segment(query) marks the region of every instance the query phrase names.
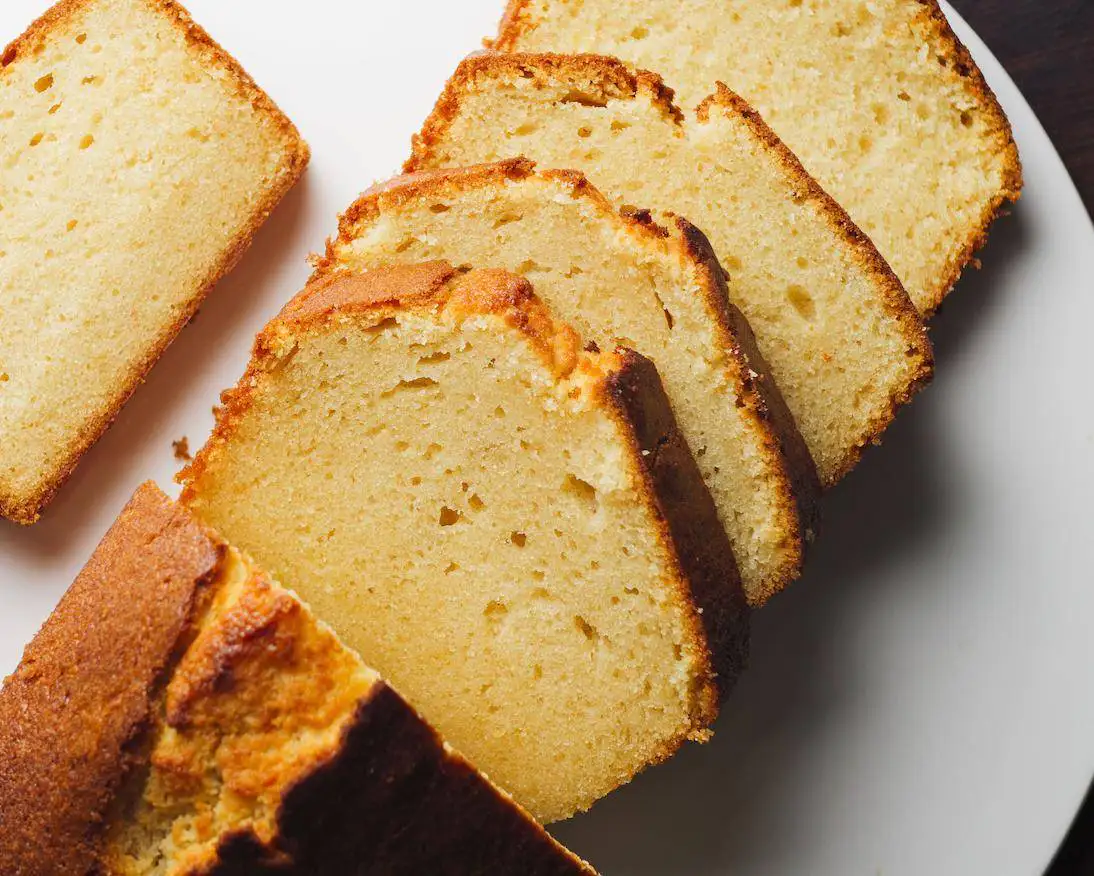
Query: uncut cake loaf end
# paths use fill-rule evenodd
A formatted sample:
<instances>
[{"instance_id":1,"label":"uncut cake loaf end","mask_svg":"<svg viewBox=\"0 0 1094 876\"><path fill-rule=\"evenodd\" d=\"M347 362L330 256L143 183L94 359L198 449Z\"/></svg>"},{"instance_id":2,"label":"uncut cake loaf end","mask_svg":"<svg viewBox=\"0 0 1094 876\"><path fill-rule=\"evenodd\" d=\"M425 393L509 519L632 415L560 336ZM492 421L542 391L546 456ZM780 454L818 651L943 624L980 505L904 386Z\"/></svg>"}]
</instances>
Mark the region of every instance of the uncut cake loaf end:
<instances>
[{"instance_id":1,"label":"uncut cake loaf end","mask_svg":"<svg viewBox=\"0 0 1094 876\"><path fill-rule=\"evenodd\" d=\"M26 652L19 667L0 692L0 871L10 876L190 876L358 874L362 876L470 876L593 876L593 871L554 841L506 796L449 747L413 709L296 598L150 483L138 490Z\"/></svg>"}]
</instances>

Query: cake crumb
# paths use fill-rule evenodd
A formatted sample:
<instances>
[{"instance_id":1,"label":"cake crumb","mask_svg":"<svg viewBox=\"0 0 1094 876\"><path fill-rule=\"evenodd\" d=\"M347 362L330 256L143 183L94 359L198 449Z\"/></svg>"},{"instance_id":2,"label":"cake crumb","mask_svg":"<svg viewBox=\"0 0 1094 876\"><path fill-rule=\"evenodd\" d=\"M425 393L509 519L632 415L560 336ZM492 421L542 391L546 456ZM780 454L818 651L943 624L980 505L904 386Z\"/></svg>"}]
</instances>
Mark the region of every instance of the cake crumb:
<instances>
[{"instance_id":1,"label":"cake crumb","mask_svg":"<svg viewBox=\"0 0 1094 876\"><path fill-rule=\"evenodd\" d=\"M189 449L189 445L187 436L182 436L181 438L172 442L173 451L176 460L186 462L192 461L192 456Z\"/></svg>"}]
</instances>

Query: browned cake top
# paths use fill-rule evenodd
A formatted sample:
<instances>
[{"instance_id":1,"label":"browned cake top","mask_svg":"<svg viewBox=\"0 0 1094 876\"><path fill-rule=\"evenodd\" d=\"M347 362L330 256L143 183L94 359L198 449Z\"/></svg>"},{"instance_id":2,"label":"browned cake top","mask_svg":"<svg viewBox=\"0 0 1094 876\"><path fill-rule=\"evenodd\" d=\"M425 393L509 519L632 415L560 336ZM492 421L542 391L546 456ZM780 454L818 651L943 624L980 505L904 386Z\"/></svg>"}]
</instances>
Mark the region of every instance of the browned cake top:
<instances>
[{"instance_id":1,"label":"browned cake top","mask_svg":"<svg viewBox=\"0 0 1094 876\"><path fill-rule=\"evenodd\" d=\"M148 722L151 699L187 632L206 583L217 568L220 546L183 510L175 506L154 485L146 484L134 496L48 621L28 647L19 668L0 692L0 871L9 874L86 874L95 862L104 812L136 756L129 746Z\"/></svg>"},{"instance_id":2,"label":"browned cake top","mask_svg":"<svg viewBox=\"0 0 1094 876\"><path fill-rule=\"evenodd\" d=\"M605 352L592 355L582 352L578 335L569 326L554 319L526 279L507 271L495 269L461 271L444 261L413 265L394 265L363 273L340 272L317 278L287 304L276 319L257 337L256 353L274 348L311 325L349 314L367 312L382 314L395 311L442 310L456 321L479 315L495 315L524 334L561 379L577 369L594 376L618 364L614 354Z\"/></svg>"},{"instance_id":3,"label":"browned cake top","mask_svg":"<svg viewBox=\"0 0 1094 876\"><path fill-rule=\"evenodd\" d=\"M655 106L676 122L683 122L683 114L674 102L674 92L658 74L647 70L631 68L614 57L592 53L573 54L484 51L470 56L462 62L447 83L432 112L420 132L412 136L413 149L403 168L407 174L427 171L434 166L431 161L433 151L445 143L453 122L460 113L462 94L479 78L516 76L530 80L538 87L550 86L560 75L585 78L596 93L589 94L576 90L570 95L575 102L593 102L596 106L607 99L629 99L640 93L648 95Z\"/></svg>"}]
</instances>

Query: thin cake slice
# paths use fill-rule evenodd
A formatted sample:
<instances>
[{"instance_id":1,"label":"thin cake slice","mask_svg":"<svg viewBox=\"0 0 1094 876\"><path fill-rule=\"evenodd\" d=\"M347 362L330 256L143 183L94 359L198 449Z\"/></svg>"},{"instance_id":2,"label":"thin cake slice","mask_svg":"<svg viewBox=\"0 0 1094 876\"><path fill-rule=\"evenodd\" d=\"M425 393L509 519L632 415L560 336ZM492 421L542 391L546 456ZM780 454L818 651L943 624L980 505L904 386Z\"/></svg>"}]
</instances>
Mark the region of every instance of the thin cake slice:
<instances>
[{"instance_id":1,"label":"thin cake slice","mask_svg":"<svg viewBox=\"0 0 1094 876\"><path fill-rule=\"evenodd\" d=\"M557 820L587 807L647 765L666 758L688 738L706 739L720 696L734 682L747 650L747 609L715 507L674 421L653 365L634 352L583 352L575 331L553 321L525 280L498 270L459 274L446 264L436 263L333 276L310 285L259 335L250 367L236 389L225 394L214 435L183 476L183 502L299 593L402 692L449 741L542 821Z\"/></svg>"},{"instance_id":2,"label":"thin cake slice","mask_svg":"<svg viewBox=\"0 0 1094 876\"><path fill-rule=\"evenodd\" d=\"M822 483L832 485L854 466L866 445L876 442L897 411L932 374L932 353L921 321L901 285L872 245L749 107L724 87L706 99L693 117L685 118L658 77L600 56L508 55L487 54L466 59L456 72L419 136L406 169L414 171L497 160L523 154L547 167L578 169L619 206L635 205L683 215L704 230L729 277L729 297L750 322L758 346L815 461Z\"/></svg>"},{"instance_id":3,"label":"thin cake slice","mask_svg":"<svg viewBox=\"0 0 1094 876\"><path fill-rule=\"evenodd\" d=\"M309 153L292 124L234 61L171 0L63 0L0 55L0 135L5 159L0 164L0 516L32 524L85 452L95 442L210 289L235 263L269 214L304 170Z\"/></svg>"},{"instance_id":4,"label":"thin cake slice","mask_svg":"<svg viewBox=\"0 0 1094 876\"><path fill-rule=\"evenodd\" d=\"M537 172L526 159L397 179L362 196L342 218L338 238L330 242L318 273L370 269L383 264L445 259L457 263L501 267L528 276L551 311L605 350L622 343L655 360L683 433L695 455L730 539L751 605L759 605L799 575L806 533L813 529L819 488L814 466L801 437L759 355L749 327L727 298L724 276L704 236L683 219L671 217L664 229L640 213L623 216L577 172Z\"/></svg>"},{"instance_id":5,"label":"thin cake slice","mask_svg":"<svg viewBox=\"0 0 1094 876\"><path fill-rule=\"evenodd\" d=\"M688 108L698 106L720 81L752 104L821 184L873 240L925 315L935 311L986 238L989 226L1007 201L1018 199L1022 184L1021 166L1009 122L974 60L952 31L936 0L783 0L691 0L685 10L674 0L512 0L493 46L502 51L600 52L659 72Z\"/></svg>"},{"instance_id":6,"label":"thin cake slice","mask_svg":"<svg viewBox=\"0 0 1094 876\"><path fill-rule=\"evenodd\" d=\"M532 819L447 746L413 710L304 606L149 483L138 491L25 654L22 663L0 692L0 871L21 876L186 876L359 874L363 876L503 874L507 876L593 876L593 871L552 840Z\"/></svg>"}]
</instances>

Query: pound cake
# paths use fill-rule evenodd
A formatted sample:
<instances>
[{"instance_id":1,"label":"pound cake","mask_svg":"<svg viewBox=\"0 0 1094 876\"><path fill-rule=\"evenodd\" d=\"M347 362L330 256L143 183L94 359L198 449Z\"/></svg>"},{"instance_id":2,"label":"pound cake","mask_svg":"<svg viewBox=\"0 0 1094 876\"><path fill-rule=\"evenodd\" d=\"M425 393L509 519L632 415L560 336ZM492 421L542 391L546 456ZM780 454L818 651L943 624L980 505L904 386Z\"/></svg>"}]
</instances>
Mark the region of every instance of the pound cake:
<instances>
[{"instance_id":1,"label":"pound cake","mask_svg":"<svg viewBox=\"0 0 1094 876\"><path fill-rule=\"evenodd\" d=\"M682 214L704 231L728 276L728 295L750 323L760 350L812 455L823 484L832 485L854 466L866 445L877 440L896 412L932 374L932 354L922 322L895 276L865 236L803 170L795 158L746 104L723 87L706 99L695 115L685 117L658 76L632 71L616 60L597 56L519 55L486 54L467 59L457 70L416 140L407 170L416 171L502 159L522 154L547 167L579 169L619 207L645 207Z\"/></svg>"},{"instance_id":2,"label":"pound cake","mask_svg":"<svg viewBox=\"0 0 1094 876\"><path fill-rule=\"evenodd\" d=\"M661 73L687 108L698 106L720 81L747 100L876 244L923 313L934 312L986 238L988 228L1006 202L1018 198L1022 184L1021 166L1009 122L970 54L954 34L936 0L786 0L776 3L765 0L692 0L684 10L673 0L511 0L494 47L506 51L597 52Z\"/></svg>"},{"instance_id":3,"label":"pound cake","mask_svg":"<svg viewBox=\"0 0 1094 876\"><path fill-rule=\"evenodd\" d=\"M518 159L492 165L427 173L395 180L363 195L340 220L340 232L317 267L320 275L339 270L367 270L383 264L445 259L458 264L490 265L523 274L534 282L537 294L559 318L605 349L621 342L654 360L670 398L676 418L709 487L730 540L750 604L759 605L799 575L806 533L813 529L820 483L808 452L755 346L749 327L727 298L724 277L704 236L681 217L662 227L643 214L620 215L578 172L536 172L531 162Z\"/></svg>"},{"instance_id":4,"label":"pound cake","mask_svg":"<svg viewBox=\"0 0 1094 876\"><path fill-rule=\"evenodd\" d=\"M95 442L216 281L233 266L271 211L304 170L309 153L294 127L249 77L173 0L62 0L0 55L0 135L5 157L0 164L0 480L0 515L24 524L33 523L84 452Z\"/></svg>"},{"instance_id":5,"label":"pound cake","mask_svg":"<svg viewBox=\"0 0 1094 876\"><path fill-rule=\"evenodd\" d=\"M559 820L587 807L647 765L669 757L687 738L706 739L718 705L742 666L747 640L747 609L716 509L675 423L654 367L635 352L583 350L575 331L553 319L523 278L497 270L459 272L443 262L334 275L308 285L258 337L251 363L237 388L225 394L212 438L181 476L185 504L304 598L459 750L541 821Z\"/></svg>"},{"instance_id":6,"label":"pound cake","mask_svg":"<svg viewBox=\"0 0 1094 876\"><path fill-rule=\"evenodd\" d=\"M441 740L435 731L300 602L149 483L136 493L0 691L0 871L11 876L226 876L240 874L417 876L428 874L592 875L593 871L552 840L531 818Z\"/></svg>"}]
</instances>

